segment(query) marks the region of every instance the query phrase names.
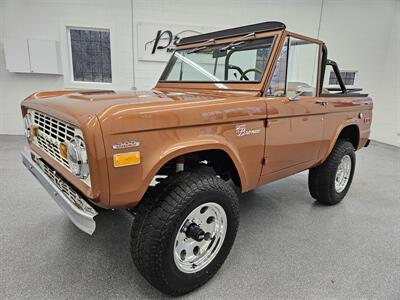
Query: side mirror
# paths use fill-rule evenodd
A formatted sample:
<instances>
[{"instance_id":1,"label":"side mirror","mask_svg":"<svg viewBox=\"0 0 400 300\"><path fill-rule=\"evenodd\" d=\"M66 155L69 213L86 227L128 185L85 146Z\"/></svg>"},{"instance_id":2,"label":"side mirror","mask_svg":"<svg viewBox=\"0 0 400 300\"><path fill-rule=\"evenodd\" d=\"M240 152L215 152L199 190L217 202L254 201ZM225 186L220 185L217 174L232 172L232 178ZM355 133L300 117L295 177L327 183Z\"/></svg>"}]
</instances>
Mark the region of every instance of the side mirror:
<instances>
[{"instance_id":1,"label":"side mirror","mask_svg":"<svg viewBox=\"0 0 400 300\"><path fill-rule=\"evenodd\" d=\"M294 95L289 97L288 99L291 100L298 100L299 96L303 96L301 95L308 96L312 96L314 93L314 89L312 87L308 86L298 86Z\"/></svg>"},{"instance_id":2,"label":"side mirror","mask_svg":"<svg viewBox=\"0 0 400 300\"><path fill-rule=\"evenodd\" d=\"M297 91L296 94L290 97L287 98L292 101L297 100L298 100L299 96L300 96L306 92L307 91L303 90L301 91Z\"/></svg>"}]
</instances>

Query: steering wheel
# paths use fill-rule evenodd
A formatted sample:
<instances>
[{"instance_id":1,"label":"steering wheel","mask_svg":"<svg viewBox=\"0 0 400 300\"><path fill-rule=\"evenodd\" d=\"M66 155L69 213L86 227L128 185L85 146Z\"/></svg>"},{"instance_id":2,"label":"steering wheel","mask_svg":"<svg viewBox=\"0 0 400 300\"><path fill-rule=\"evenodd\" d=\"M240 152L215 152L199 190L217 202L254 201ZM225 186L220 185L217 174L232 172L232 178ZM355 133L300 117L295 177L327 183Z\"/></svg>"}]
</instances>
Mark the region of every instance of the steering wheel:
<instances>
[{"instance_id":1,"label":"steering wheel","mask_svg":"<svg viewBox=\"0 0 400 300\"><path fill-rule=\"evenodd\" d=\"M245 75L250 72L254 72L259 74L263 74L262 73L259 69L255 68L252 68L248 69L241 74L240 80L246 79L244 80L249 80L249 78Z\"/></svg>"},{"instance_id":2,"label":"steering wheel","mask_svg":"<svg viewBox=\"0 0 400 300\"><path fill-rule=\"evenodd\" d=\"M235 70L239 72L241 77L240 78L241 81L244 73L243 71L239 66L233 65L229 64L231 65L228 65L228 69L230 69ZM247 79L245 80L248 80L247 76L245 76L243 77Z\"/></svg>"}]
</instances>

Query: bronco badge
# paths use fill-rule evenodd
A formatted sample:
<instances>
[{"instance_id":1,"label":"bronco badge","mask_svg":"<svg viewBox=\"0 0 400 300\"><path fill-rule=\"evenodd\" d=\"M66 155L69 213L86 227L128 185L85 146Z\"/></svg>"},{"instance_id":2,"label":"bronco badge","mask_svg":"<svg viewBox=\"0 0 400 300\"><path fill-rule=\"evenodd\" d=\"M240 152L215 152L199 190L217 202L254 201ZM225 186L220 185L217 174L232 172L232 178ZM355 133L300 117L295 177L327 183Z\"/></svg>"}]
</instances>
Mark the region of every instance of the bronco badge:
<instances>
[{"instance_id":1,"label":"bronco badge","mask_svg":"<svg viewBox=\"0 0 400 300\"><path fill-rule=\"evenodd\" d=\"M261 130L259 129L254 129L248 130L247 131L245 123L240 125L236 125L236 134L238 137L242 137L243 136L257 134L261 132Z\"/></svg>"}]
</instances>

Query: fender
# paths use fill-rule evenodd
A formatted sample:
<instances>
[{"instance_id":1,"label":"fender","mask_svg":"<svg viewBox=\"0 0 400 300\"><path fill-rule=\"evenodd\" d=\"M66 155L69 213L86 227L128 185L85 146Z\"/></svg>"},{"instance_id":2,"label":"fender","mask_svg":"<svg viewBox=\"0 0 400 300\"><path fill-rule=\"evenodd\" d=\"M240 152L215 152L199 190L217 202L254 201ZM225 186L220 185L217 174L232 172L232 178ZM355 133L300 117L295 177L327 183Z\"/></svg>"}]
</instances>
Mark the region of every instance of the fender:
<instances>
[{"instance_id":1,"label":"fender","mask_svg":"<svg viewBox=\"0 0 400 300\"><path fill-rule=\"evenodd\" d=\"M237 152L232 146L217 139L211 139L207 140L201 139L203 140L190 141L186 141L172 144L162 152L156 161L156 163L153 163L147 168L142 169L142 174L136 179L141 181L141 183L137 185L138 189L133 189L126 190L121 193L114 194L112 204L113 207L125 208L134 207L138 205L146 192L154 177L167 162L182 155L207 150L220 150L225 152L231 159L238 173L243 192L249 189L248 185L249 183L243 166L240 157Z\"/></svg>"},{"instance_id":2,"label":"fender","mask_svg":"<svg viewBox=\"0 0 400 300\"><path fill-rule=\"evenodd\" d=\"M336 130L332 139L330 139L329 148L328 146L327 150L323 155L321 159L318 163L317 165L321 164L327 159L334 147L338 139L340 134L343 130L344 128L348 126L355 125L357 128L359 133L360 133L360 129L358 124L357 123L357 118L356 117L346 120L340 124L339 125ZM357 148L356 151L358 149L358 145L357 144Z\"/></svg>"}]
</instances>

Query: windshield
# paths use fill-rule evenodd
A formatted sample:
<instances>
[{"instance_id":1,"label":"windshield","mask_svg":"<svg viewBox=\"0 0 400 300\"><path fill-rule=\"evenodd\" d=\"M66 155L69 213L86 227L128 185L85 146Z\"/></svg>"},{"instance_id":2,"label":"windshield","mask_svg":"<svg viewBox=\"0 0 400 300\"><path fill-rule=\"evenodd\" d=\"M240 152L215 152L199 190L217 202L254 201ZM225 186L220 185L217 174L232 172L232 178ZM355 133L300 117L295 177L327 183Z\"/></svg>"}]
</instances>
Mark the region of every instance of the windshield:
<instances>
[{"instance_id":1,"label":"windshield","mask_svg":"<svg viewBox=\"0 0 400 300\"><path fill-rule=\"evenodd\" d=\"M204 46L195 48L179 50L175 51L161 77L160 81L167 82L227 82L256 83L260 82L270 55L274 37L248 40L237 40L230 43L215 45Z\"/></svg>"}]
</instances>

